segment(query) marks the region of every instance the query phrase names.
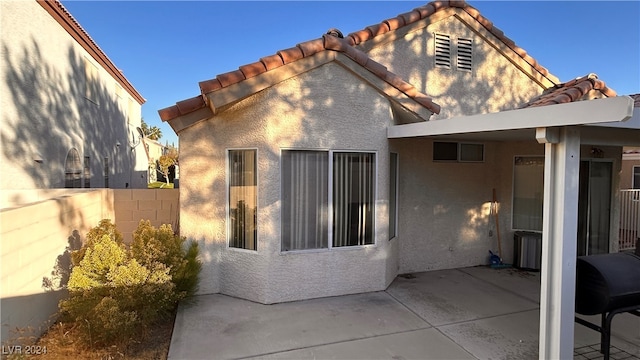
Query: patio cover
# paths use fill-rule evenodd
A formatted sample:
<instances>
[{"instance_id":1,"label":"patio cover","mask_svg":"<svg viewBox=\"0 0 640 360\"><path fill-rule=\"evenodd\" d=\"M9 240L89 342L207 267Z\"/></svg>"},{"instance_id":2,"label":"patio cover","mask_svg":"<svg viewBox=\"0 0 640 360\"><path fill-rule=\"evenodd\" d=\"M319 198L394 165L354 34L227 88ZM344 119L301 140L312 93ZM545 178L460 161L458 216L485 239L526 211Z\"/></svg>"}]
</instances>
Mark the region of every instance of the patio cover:
<instances>
[{"instance_id":1,"label":"patio cover","mask_svg":"<svg viewBox=\"0 0 640 360\"><path fill-rule=\"evenodd\" d=\"M541 282L539 352L540 359L568 359L573 357L575 303L575 282L577 251L578 187L581 143L593 145L640 146L640 108L634 112L634 100L627 96L616 97L521 109L488 114L459 117L393 126L388 127L388 138L428 137L485 140L508 140L515 141L535 138L540 143L545 145L545 164Z\"/></svg>"}]
</instances>

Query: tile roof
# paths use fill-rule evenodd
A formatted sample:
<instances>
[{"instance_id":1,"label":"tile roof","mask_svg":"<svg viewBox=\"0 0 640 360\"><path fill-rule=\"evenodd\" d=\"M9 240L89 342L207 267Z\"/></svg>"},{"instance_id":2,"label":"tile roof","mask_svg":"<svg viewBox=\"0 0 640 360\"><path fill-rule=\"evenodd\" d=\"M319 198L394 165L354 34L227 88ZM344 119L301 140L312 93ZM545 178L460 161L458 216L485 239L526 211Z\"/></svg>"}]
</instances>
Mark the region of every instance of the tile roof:
<instances>
[{"instance_id":1,"label":"tile roof","mask_svg":"<svg viewBox=\"0 0 640 360\"><path fill-rule=\"evenodd\" d=\"M616 97L616 92L606 86L604 82L598 79L597 75L592 73L582 77L577 78L568 82L557 85L547 89L540 95L521 107L522 108L542 106L565 103L581 100L586 94L595 89L607 97Z\"/></svg>"},{"instance_id":2,"label":"tile roof","mask_svg":"<svg viewBox=\"0 0 640 360\"><path fill-rule=\"evenodd\" d=\"M452 8L461 9L492 34L543 76L549 78L553 84L558 80L552 75L524 50L518 46L488 19L481 15L479 11L464 1L449 0L451 1L434 1L405 13L349 34L344 39L339 31L332 29L321 38L301 43L294 47L278 51L277 53L263 58L256 62L241 66L236 70L221 74L214 78L199 83L201 94L192 98L181 101L174 105L158 111L162 120L167 121L207 107L205 95L231 85L236 84L269 71L323 51L330 50L341 52L365 68L435 113L439 113L440 106L436 104L426 95L421 93L414 87L387 70L385 66L374 61L356 47L376 37L391 32L429 17L437 12ZM538 106L577 100L591 89L601 90L606 96L615 96L615 92L606 87L601 80L587 76L584 83L578 79L549 88L543 95L524 106Z\"/></svg>"},{"instance_id":3,"label":"tile roof","mask_svg":"<svg viewBox=\"0 0 640 360\"><path fill-rule=\"evenodd\" d=\"M250 78L325 50L332 50L342 52L362 66L366 68L434 113L439 113L440 107L436 104L426 95L418 92L414 87L388 71L384 66L372 60L363 52L353 47L376 37L398 29L426 18L439 11L449 8L458 8L463 10L476 20L486 29L503 42L543 75L545 76L550 73L510 39L487 19L481 15L478 10L469 5L464 1L435 1L402 14L348 35L344 40L336 41L331 39L327 42L327 34L321 38L301 43L294 47L278 51L276 54L261 58L260 61L241 66L236 70L221 74L214 79L203 81L199 83L201 94L192 98L181 101L172 106L159 110L160 117L164 122L207 107L204 95L243 81ZM332 29L328 32L332 38L341 39L342 35L338 30Z\"/></svg>"},{"instance_id":4,"label":"tile roof","mask_svg":"<svg viewBox=\"0 0 640 360\"><path fill-rule=\"evenodd\" d=\"M80 24L62 4L59 0L37 0L37 3L41 5L74 39L79 44L121 85L134 97L139 104L143 105L146 101L128 80L124 75L108 57L100 47L95 42Z\"/></svg>"},{"instance_id":5,"label":"tile roof","mask_svg":"<svg viewBox=\"0 0 640 360\"><path fill-rule=\"evenodd\" d=\"M462 0L453 0L449 1L433 1L423 6L416 8L412 11L401 14L393 18L385 20L381 23L369 26L362 30L351 33L346 37L351 45L358 45L374 38L388 32L393 31L431 16L436 12L450 8L457 8L463 10L480 24L488 31L521 57L525 61L544 76L550 75L549 71L541 65L523 49L515 44L513 40L509 38L498 28L494 26L492 22L480 14L479 10L468 4Z\"/></svg>"},{"instance_id":6,"label":"tile roof","mask_svg":"<svg viewBox=\"0 0 640 360\"><path fill-rule=\"evenodd\" d=\"M640 108L640 94L633 94L628 96L634 99L634 108Z\"/></svg>"},{"instance_id":7,"label":"tile roof","mask_svg":"<svg viewBox=\"0 0 640 360\"><path fill-rule=\"evenodd\" d=\"M162 120L167 121L206 107L205 95L251 78L304 58L311 56L324 51L334 51L342 53L355 62L432 112L440 113L440 106L433 102L429 96L420 92L412 85L403 80L398 76L388 71L385 66L369 58L367 54L351 45L348 40L341 38L341 32L331 28L323 37L298 44L294 47L278 51L276 54L264 57L256 62L241 66L236 70L217 75L214 79L203 81L199 83L201 95L181 101L172 106L158 111Z\"/></svg>"}]
</instances>

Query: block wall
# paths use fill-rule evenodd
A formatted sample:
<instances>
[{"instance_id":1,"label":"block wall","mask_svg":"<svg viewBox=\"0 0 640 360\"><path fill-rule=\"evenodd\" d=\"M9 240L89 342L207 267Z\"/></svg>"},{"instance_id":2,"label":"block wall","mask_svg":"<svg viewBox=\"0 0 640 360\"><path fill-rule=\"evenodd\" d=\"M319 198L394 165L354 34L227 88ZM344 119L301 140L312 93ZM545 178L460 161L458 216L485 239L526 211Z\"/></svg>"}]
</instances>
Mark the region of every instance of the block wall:
<instances>
[{"instance_id":1,"label":"block wall","mask_svg":"<svg viewBox=\"0 0 640 360\"><path fill-rule=\"evenodd\" d=\"M69 261L69 252L80 247L88 231L103 219L111 219L122 233L126 242L130 242L140 220L147 219L156 227L166 223L174 227L178 224L179 189L58 189L45 193L34 189L32 195L25 191L15 194L3 193L3 207L0 211L0 283L1 340L3 345L12 341L21 341L38 336L48 328L57 311L58 301L66 295L64 290L47 291L43 285L45 278L52 281L57 286L60 282L51 275L58 265ZM30 200L36 202L24 204Z\"/></svg>"},{"instance_id":2,"label":"block wall","mask_svg":"<svg viewBox=\"0 0 640 360\"><path fill-rule=\"evenodd\" d=\"M118 228L122 233L126 243L132 242L132 235L141 220L150 220L153 226L158 227L163 224L169 224L175 229L178 224L179 194L179 189L134 189L124 190L114 190L114 202L115 222Z\"/></svg>"}]
</instances>

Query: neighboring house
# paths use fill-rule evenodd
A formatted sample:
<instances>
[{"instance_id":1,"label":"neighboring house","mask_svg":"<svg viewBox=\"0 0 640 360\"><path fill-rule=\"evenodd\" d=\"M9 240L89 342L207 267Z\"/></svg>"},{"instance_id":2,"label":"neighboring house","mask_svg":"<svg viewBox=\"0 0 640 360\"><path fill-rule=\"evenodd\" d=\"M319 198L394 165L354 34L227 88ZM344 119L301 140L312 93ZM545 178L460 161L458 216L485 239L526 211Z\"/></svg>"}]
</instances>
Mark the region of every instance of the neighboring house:
<instances>
[{"instance_id":1,"label":"neighboring house","mask_svg":"<svg viewBox=\"0 0 640 360\"><path fill-rule=\"evenodd\" d=\"M636 147L629 147L624 150L622 158L621 183L621 189L640 189L640 148Z\"/></svg>"},{"instance_id":2,"label":"neighboring house","mask_svg":"<svg viewBox=\"0 0 640 360\"><path fill-rule=\"evenodd\" d=\"M147 160L136 128L141 126L141 105L146 101L59 1L1 1L0 5L1 27L0 105L2 109L1 130L2 151L1 160L3 170L0 189L7 190L77 187L84 188L146 188Z\"/></svg>"},{"instance_id":3,"label":"neighboring house","mask_svg":"<svg viewBox=\"0 0 640 360\"><path fill-rule=\"evenodd\" d=\"M507 264L513 262L514 234L519 230L542 233L541 357L572 357L575 267L563 266L564 262L575 265L575 255L617 251L617 194L623 146L640 146L640 117L631 119L633 104L629 97L619 97L592 73L563 84L472 7L461 1L434 2L345 36L336 30L200 83L201 94L158 111L180 137L180 164L186 178L181 181L181 235L200 241L204 264L200 284L200 293L220 293L266 303L384 290L398 274L488 264L489 250L499 251ZM499 204L497 215L490 211L494 200Z\"/></svg>"},{"instance_id":4,"label":"neighboring house","mask_svg":"<svg viewBox=\"0 0 640 360\"><path fill-rule=\"evenodd\" d=\"M640 147L628 147L623 150L620 186L621 189L640 189ZM640 111L640 94L633 95L629 95L634 99L634 111Z\"/></svg>"},{"instance_id":5,"label":"neighboring house","mask_svg":"<svg viewBox=\"0 0 640 360\"><path fill-rule=\"evenodd\" d=\"M153 140L148 138L144 138L144 142L148 153L148 182L150 183L158 181L157 170L157 162L161 156L166 153L166 147L156 140Z\"/></svg>"}]
</instances>

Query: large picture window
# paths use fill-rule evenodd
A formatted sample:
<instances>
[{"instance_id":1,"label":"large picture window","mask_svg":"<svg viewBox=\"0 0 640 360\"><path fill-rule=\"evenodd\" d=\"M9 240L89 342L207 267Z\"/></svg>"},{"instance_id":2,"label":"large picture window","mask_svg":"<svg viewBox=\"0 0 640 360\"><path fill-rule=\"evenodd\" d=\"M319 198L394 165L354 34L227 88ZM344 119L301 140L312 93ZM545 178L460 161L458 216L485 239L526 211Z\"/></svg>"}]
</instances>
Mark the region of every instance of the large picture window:
<instances>
[{"instance_id":1,"label":"large picture window","mask_svg":"<svg viewBox=\"0 0 640 360\"><path fill-rule=\"evenodd\" d=\"M283 151L282 156L282 251L309 249L328 248L328 242L328 153L316 151Z\"/></svg>"},{"instance_id":2,"label":"large picture window","mask_svg":"<svg viewBox=\"0 0 640 360\"><path fill-rule=\"evenodd\" d=\"M543 207L544 181L544 156L517 156L514 161L513 194L513 219L512 228L518 230L542 231Z\"/></svg>"},{"instance_id":3,"label":"large picture window","mask_svg":"<svg viewBox=\"0 0 640 360\"><path fill-rule=\"evenodd\" d=\"M282 251L365 245L374 243L375 170L375 153L310 151L287 150L282 152Z\"/></svg>"},{"instance_id":4,"label":"large picture window","mask_svg":"<svg viewBox=\"0 0 640 360\"><path fill-rule=\"evenodd\" d=\"M228 199L229 219L228 239L230 247L252 250L257 250L257 223L256 219L257 207L257 166L256 162L257 154L256 150L229 150L228 155L229 177Z\"/></svg>"}]
</instances>

